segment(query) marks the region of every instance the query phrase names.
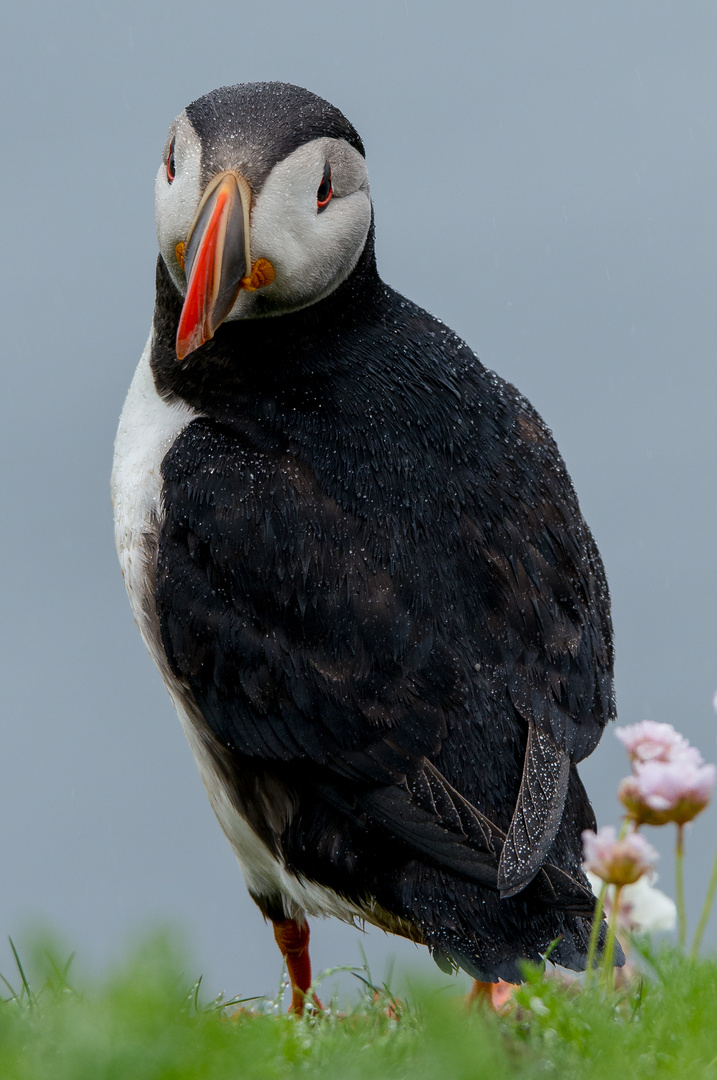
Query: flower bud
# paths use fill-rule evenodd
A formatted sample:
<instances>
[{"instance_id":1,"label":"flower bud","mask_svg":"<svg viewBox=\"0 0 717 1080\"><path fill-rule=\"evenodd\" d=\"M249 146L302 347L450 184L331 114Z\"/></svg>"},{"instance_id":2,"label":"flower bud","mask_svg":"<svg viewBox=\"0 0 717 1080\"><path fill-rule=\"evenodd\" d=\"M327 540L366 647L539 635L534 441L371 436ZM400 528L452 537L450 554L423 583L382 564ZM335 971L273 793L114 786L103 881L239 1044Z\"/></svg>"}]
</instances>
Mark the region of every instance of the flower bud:
<instances>
[{"instance_id":1,"label":"flower bud","mask_svg":"<svg viewBox=\"0 0 717 1080\"><path fill-rule=\"evenodd\" d=\"M658 857L658 853L642 836L634 832L621 839L616 839L615 828L608 826L602 828L596 833L590 830L583 831L582 836L585 868L600 878L603 882L621 887L635 882L645 873L651 870Z\"/></svg>"},{"instance_id":2,"label":"flower bud","mask_svg":"<svg viewBox=\"0 0 717 1080\"><path fill-rule=\"evenodd\" d=\"M709 803L715 783L716 773L714 765L698 765L687 756L673 761L652 761L636 766L635 773L621 782L617 795L626 808L630 817L638 824L661 825L670 822L683 825L694 818Z\"/></svg>"},{"instance_id":3,"label":"flower bud","mask_svg":"<svg viewBox=\"0 0 717 1080\"><path fill-rule=\"evenodd\" d=\"M634 765L653 761L670 762L686 758L697 766L702 764L702 759L698 750L690 745L687 739L676 731L670 724L645 720L639 723L615 729L615 735L624 746Z\"/></svg>"}]
</instances>

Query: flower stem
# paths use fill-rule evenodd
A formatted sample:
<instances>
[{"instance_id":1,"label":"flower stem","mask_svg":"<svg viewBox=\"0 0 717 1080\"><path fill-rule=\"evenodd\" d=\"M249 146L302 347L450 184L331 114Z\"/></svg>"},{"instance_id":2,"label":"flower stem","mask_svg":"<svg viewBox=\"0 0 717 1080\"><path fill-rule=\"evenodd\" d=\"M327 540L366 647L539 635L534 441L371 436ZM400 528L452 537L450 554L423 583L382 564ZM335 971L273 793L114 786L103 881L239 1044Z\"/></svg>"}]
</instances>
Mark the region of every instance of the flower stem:
<instances>
[{"instance_id":1,"label":"flower stem","mask_svg":"<svg viewBox=\"0 0 717 1080\"><path fill-rule=\"evenodd\" d=\"M605 984L606 988L610 990L614 989L614 972L613 963L615 939L621 889L621 886L616 885L614 895L612 901L612 909L609 921L607 938L601 966L604 973Z\"/></svg>"},{"instance_id":2,"label":"flower stem","mask_svg":"<svg viewBox=\"0 0 717 1080\"><path fill-rule=\"evenodd\" d=\"M586 969L586 987L592 985L595 975L595 959L600 928L602 924L603 912L604 904L608 886L607 883L603 882L596 900L595 909L588 951Z\"/></svg>"},{"instance_id":3,"label":"flower stem","mask_svg":"<svg viewBox=\"0 0 717 1080\"><path fill-rule=\"evenodd\" d=\"M686 942L686 920L684 886L684 824L677 824L677 831L676 849L675 858L676 900L678 915L679 941L680 950L684 950Z\"/></svg>"},{"instance_id":4,"label":"flower stem","mask_svg":"<svg viewBox=\"0 0 717 1080\"><path fill-rule=\"evenodd\" d=\"M717 853L716 853L711 875L704 903L694 938L690 954L692 960L696 959L711 912L717 890Z\"/></svg>"}]
</instances>

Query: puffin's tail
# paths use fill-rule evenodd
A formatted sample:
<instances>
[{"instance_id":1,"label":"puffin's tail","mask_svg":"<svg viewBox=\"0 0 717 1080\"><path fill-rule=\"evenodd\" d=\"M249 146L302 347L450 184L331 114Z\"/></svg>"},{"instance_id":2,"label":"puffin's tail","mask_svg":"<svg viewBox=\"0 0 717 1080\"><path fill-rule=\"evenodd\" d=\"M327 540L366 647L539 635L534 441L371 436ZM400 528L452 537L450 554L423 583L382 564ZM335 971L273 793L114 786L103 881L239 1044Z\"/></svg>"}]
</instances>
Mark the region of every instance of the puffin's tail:
<instances>
[{"instance_id":1,"label":"puffin's tail","mask_svg":"<svg viewBox=\"0 0 717 1080\"><path fill-rule=\"evenodd\" d=\"M596 826L593 811L575 767L570 772L565 808L561 824L543 867L527 887L511 898L501 898L494 875L496 863L492 861L493 876L480 883L475 873L464 874L445 865L437 866L421 860L410 860L400 878L397 894L385 905L417 926L438 965L445 970L460 968L484 983L497 981L520 982L523 962L541 963L547 953L552 962L577 971L585 970L596 900L581 866L581 831ZM490 839L495 856L500 854L503 833L496 829ZM598 940L598 953L602 953L607 929L603 921ZM624 963L623 952L616 943L615 962L618 967Z\"/></svg>"}]
</instances>

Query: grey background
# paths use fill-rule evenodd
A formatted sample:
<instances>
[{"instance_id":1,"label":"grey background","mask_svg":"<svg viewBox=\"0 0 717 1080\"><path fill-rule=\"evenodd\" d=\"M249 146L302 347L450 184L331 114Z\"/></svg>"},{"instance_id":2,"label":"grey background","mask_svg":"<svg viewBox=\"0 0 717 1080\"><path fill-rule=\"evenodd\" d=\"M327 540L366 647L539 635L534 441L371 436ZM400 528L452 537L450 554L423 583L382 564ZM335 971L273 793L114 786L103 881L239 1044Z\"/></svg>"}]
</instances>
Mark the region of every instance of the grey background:
<instances>
[{"instance_id":1,"label":"grey background","mask_svg":"<svg viewBox=\"0 0 717 1080\"><path fill-rule=\"evenodd\" d=\"M280 970L272 935L246 895L238 868L211 813L178 724L133 623L114 555L108 485L115 424L152 318L154 261L153 183L168 123L191 99L222 83L267 79L298 82L329 98L351 118L365 139L376 212L379 263L385 279L459 330L486 363L517 384L537 406L556 434L605 560L613 594L621 719L673 721L714 760L715 621L715 258L716 6L710 2L422 2L397 0L340 5L315 2L87 2L4 4L2 44L2 260L2 691L0 936L46 920L89 965L119 956L139 927L170 921L184 930L210 993L261 993L273 989ZM583 771L602 822L616 820L615 786L626 769L618 743L611 733ZM327 921L314 928L315 966L359 962L358 931ZM715 808L690 833L688 875L692 920L712 860ZM424 952L373 931L362 941L379 975L388 955L431 969ZM670 835L652 834L664 853L662 882L671 890ZM11 965L0 947L0 971Z\"/></svg>"}]
</instances>

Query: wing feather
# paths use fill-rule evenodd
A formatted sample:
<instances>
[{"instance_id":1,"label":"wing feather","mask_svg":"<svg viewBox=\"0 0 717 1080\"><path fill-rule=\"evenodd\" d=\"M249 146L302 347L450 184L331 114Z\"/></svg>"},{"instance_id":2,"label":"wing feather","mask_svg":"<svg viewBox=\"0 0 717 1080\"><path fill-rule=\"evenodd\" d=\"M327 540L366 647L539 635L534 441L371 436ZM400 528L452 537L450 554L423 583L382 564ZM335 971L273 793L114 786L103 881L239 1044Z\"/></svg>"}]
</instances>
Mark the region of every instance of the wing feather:
<instances>
[{"instance_id":1,"label":"wing feather","mask_svg":"<svg viewBox=\"0 0 717 1080\"><path fill-rule=\"evenodd\" d=\"M565 751L556 745L551 733L542 730L531 720L529 727L522 779L516 805L499 862L497 884L503 898L514 896L529 884L543 864L557 833L563 815L570 773L570 758Z\"/></svg>"}]
</instances>

